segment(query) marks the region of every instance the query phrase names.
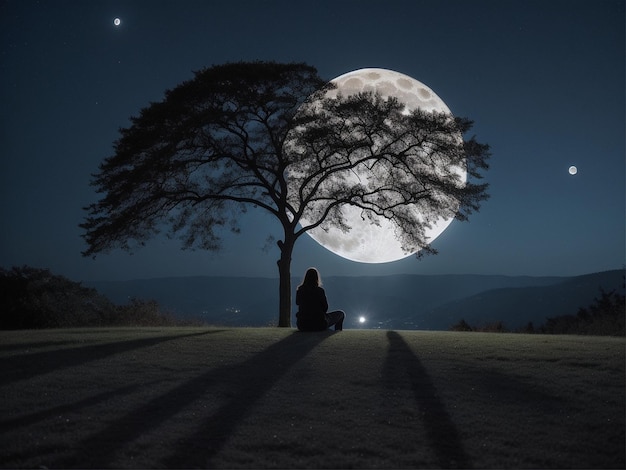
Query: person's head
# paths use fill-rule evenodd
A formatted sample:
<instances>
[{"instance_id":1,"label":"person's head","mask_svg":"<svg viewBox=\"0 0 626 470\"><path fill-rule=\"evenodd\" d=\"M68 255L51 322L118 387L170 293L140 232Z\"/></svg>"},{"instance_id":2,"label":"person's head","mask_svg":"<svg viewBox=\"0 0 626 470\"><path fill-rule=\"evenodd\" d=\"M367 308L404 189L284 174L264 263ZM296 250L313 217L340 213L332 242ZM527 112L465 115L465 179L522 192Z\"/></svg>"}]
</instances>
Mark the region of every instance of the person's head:
<instances>
[{"instance_id":1,"label":"person's head","mask_svg":"<svg viewBox=\"0 0 626 470\"><path fill-rule=\"evenodd\" d=\"M321 278L316 268L309 268L306 272L303 280L302 285L314 286L318 287L322 285Z\"/></svg>"}]
</instances>

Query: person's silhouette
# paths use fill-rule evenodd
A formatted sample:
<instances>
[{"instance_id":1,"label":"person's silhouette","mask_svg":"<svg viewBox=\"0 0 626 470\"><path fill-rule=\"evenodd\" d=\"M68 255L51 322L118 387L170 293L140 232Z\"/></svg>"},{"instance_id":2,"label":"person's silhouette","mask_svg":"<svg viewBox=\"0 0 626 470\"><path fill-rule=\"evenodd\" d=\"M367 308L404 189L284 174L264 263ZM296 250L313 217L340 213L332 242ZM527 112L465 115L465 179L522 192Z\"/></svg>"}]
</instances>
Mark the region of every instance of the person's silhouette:
<instances>
[{"instance_id":1,"label":"person's silhouette","mask_svg":"<svg viewBox=\"0 0 626 470\"><path fill-rule=\"evenodd\" d=\"M298 287L296 293L296 303L299 308L296 315L297 319L297 326L300 331L323 331L334 325L336 331L341 331L345 317L345 313L341 310L328 312L328 304L325 292L321 285L321 278L316 268L309 268L306 272L303 281Z\"/></svg>"}]
</instances>

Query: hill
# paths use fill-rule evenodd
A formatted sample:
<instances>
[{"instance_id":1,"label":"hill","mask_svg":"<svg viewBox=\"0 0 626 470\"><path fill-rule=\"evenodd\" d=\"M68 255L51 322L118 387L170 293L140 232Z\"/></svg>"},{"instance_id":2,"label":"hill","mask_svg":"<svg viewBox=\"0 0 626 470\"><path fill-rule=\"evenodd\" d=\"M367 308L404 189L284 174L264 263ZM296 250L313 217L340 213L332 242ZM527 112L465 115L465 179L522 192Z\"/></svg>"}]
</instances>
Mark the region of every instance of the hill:
<instances>
[{"instance_id":1,"label":"hill","mask_svg":"<svg viewBox=\"0 0 626 470\"><path fill-rule=\"evenodd\" d=\"M547 318L563 314L576 314L578 308L588 306L600 293L600 288L607 290L622 288L623 269L572 277L548 277L481 275L398 275L374 277L330 277L323 279L331 309L341 308L348 314L347 328L365 328L445 330L462 318L471 323L484 323L501 320L510 328L520 328L530 321L540 324ZM153 299L176 315L183 317L200 317L209 324L232 326L266 326L275 324L278 301L278 280L270 278L204 277L183 277L87 283L117 303L123 303L132 298ZM356 321L360 315L367 319L362 325ZM301 280L293 277L292 282L294 289Z\"/></svg>"},{"instance_id":2,"label":"hill","mask_svg":"<svg viewBox=\"0 0 626 470\"><path fill-rule=\"evenodd\" d=\"M0 332L0 360L4 366L0 382L0 467L9 468L625 468L625 435L624 338L412 331L348 330L341 332L300 333L285 328L83 328Z\"/></svg>"},{"instance_id":3,"label":"hill","mask_svg":"<svg viewBox=\"0 0 626 470\"><path fill-rule=\"evenodd\" d=\"M521 328L530 321L536 326L545 323L547 319L558 316L575 314L579 308L588 306L600 293L600 288L608 291L617 289L623 292L622 281L623 271L616 270L563 279L555 284L523 287L491 289L462 299L437 306L425 314L425 322L437 329L443 329L461 318L473 325L485 325L502 320L509 328Z\"/></svg>"}]
</instances>

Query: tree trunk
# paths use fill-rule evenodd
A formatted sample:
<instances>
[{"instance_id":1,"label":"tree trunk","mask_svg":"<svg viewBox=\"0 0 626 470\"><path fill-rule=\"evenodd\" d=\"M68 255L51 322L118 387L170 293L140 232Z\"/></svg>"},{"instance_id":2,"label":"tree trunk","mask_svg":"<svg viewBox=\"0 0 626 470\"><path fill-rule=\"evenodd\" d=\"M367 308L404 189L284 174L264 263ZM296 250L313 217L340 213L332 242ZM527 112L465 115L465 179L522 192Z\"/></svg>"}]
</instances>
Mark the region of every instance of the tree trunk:
<instances>
[{"instance_id":1,"label":"tree trunk","mask_svg":"<svg viewBox=\"0 0 626 470\"><path fill-rule=\"evenodd\" d=\"M294 242L290 240L286 239L285 242L279 241L278 243L281 253L281 258L277 261L279 272L279 327L291 327L291 276L290 272L291 258L294 246Z\"/></svg>"}]
</instances>

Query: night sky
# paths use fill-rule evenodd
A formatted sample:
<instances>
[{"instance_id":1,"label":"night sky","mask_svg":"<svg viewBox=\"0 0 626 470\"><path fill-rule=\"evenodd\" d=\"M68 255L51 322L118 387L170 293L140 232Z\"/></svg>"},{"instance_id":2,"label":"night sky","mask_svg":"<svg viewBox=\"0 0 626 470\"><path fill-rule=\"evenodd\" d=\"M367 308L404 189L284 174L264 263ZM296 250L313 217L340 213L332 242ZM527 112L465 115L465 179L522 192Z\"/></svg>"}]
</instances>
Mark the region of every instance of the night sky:
<instances>
[{"instance_id":1,"label":"night sky","mask_svg":"<svg viewBox=\"0 0 626 470\"><path fill-rule=\"evenodd\" d=\"M203 67L234 61L264 60L307 62L327 80L362 67L381 67L407 74L431 87L456 115L474 119L477 139L492 146L491 168L486 175L491 197L468 222L455 222L432 244L441 254L380 265L361 264L342 259L305 237L297 242L291 273L299 277L308 266L316 265L323 275L435 274L578 275L625 266L625 17L623 0L453 1L448 0L214 1L61 1L2 0L0 11L0 102L2 106L0 132L0 267L23 265L46 268L77 281L204 275L277 277L278 247L266 244L267 235L279 236L279 225L263 213L253 212L242 221L242 235L227 234L222 252L182 251L178 242L155 238L133 256L118 250L93 259L80 256L85 247L78 224L86 217L82 208L99 198L89 183L101 160L110 155L120 127L127 127L130 117ZM567 173L571 164L579 167L576 176Z\"/></svg>"}]
</instances>

